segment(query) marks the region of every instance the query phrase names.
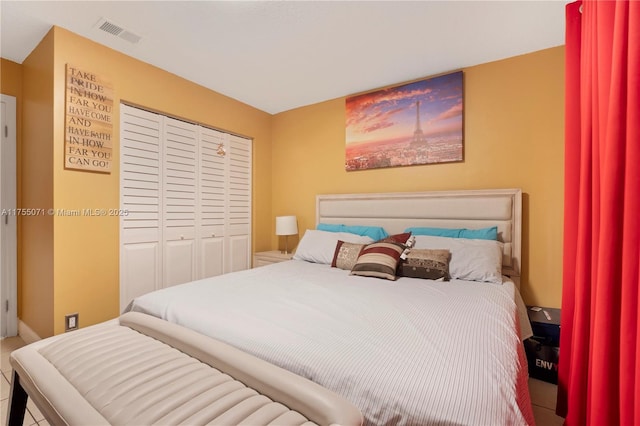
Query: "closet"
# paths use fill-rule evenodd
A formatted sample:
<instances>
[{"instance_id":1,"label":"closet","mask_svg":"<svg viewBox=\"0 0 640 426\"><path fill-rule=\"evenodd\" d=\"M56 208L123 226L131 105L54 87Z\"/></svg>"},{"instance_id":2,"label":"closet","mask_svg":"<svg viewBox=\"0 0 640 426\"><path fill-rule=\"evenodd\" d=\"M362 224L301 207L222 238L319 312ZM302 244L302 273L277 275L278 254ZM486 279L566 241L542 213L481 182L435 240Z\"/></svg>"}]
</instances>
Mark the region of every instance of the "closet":
<instances>
[{"instance_id":1,"label":"closet","mask_svg":"<svg viewBox=\"0 0 640 426\"><path fill-rule=\"evenodd\" d=\"M121 311L135 297L157 289L234 271L250 268L251 234L251 186L252 140L144 110L121 104L120 141L120 208L124 213L120 218L120 301Z\"/></svg>"}]
</instances>

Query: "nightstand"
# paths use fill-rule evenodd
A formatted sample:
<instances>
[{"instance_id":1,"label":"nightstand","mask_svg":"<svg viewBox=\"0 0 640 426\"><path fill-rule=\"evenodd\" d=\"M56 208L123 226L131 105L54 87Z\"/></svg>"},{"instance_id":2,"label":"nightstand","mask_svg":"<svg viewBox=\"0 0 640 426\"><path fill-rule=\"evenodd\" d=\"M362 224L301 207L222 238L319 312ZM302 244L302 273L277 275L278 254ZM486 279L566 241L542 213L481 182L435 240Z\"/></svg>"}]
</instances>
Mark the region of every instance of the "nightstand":
<instances>
[{"instance_id":1,"label":"nightstand","mask_svg":"<svg viewBox=\"0 0 640 426\"><path fill-rule=\"evenodd\" d=\"M271 250L273 251L258 252L254 254L253 259L253 268L281 262L286 261L292 259L293 255L292 253L285 254L278 250Z\"/></svg>"},{"instance_id":2,"label":"nightstand","mask_svg":"<svg viewBox=\"0 0 640 426\"><path fill-rule=\"evenodd\" d=\"M527 311L534 336L524 341L525 350L528 360L528 368L530 377L545 381L553 384L557 384L557 366L560 350L559 346L560 340L560 309L534 307L528 306Z\"/></svg>"}]
</instances>

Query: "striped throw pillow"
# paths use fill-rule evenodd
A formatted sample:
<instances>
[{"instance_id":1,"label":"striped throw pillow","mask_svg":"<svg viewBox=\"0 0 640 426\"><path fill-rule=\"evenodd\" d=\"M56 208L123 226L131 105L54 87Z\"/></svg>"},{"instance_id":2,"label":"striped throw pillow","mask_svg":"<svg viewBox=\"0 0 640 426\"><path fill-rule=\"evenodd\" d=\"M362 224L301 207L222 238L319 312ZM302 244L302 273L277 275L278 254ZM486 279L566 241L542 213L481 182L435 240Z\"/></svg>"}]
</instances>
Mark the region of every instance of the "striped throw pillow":
<instances>
[{"instance_id":1,"label":"striped throw pillow","mask_svg":"<svg viewBox=\"0 0 640 426\"><path fill-rule=\"evenodd\" d=\"M367 245L363 248L351 272L352 275L375 277L391 280L396 280L396 271L400 257L404 249L404 245L394 242L389 241L385 242L378 242Z\"/></svg>"}]
</instances>

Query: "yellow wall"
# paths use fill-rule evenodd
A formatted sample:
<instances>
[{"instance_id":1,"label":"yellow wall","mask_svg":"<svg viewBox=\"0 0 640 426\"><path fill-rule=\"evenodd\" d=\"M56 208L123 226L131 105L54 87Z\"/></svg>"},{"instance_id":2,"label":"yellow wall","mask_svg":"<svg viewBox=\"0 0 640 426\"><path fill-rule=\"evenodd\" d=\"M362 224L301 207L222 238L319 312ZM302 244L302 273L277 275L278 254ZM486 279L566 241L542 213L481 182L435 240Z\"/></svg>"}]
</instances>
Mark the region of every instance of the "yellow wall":
<instances>
[{"instance_id":1,"label":"yellow wall","mask_svg":"<svg viewBox=\"0 0 640 426\"><path fill-rule=\"evenodd\" d=\"M44 168L52 183L52 207L56 209L76 209L117 208L119 204L119 164L117 160L112 162L112 172L107 174L65 170L63 157L64 143L65 67L68 63L95 73L112 82L114 90L113 158L119 159L119 103L122 101L254 138L253 191L253 250L266 250L270 245L271 199L271 115L100 45L60 28L54 27L43 42L25 62L25 87L36 84L38 80L34 74L27 75L27 62L46 65L44 61L34 58L42 53L51 57L45 80L50 87L41 89L53 96L44 105L48 110L43 118L49 125L41 130L47 134L45 152L46 164ZM64 314L79 312L81 327L113 318L119 314L119 219L115 217L71 217L55 216L52 220L52 228L44 232L43 238L52 244L53 262L53 277L42 285L52 292L49 312L44 312L53 326L49 328L38 327L33 329L43 337L64 331ZM23 307L38 306L37 297L25 292ZM21 285L27 288L37 285L26 274ZM25 112L25 121L32 124L39 114ZM25 245L31 244L33 235L25 236ZM36 265L35 259L29 258L29 265ZM31 326L31 318L23 318Z\"/></svg>"},{"instance_id":2,"label":"yellow wall","mask_svg":"<svg viewBox=\"0 0 640 426\"><path fill-rule=\"evenodd\" d=\"M297 214L301 232L315 225L315 195L325 193L381 192L495 188L521 188L524 193L522 292L526 303L557 307L561 304L562 230L563 212L563 167L564 47L558 47L464 69L464 162L347 172L344 168L345 140L345 100L341 98L277 114L273 120L273 151L272 155L273 215ZM272 246L277 241L272 236Z\"/></svg>"},{"instance_id":3,"label":"yellow wall","mask_svg":"<svg viewBox=\"0 0 640 426\"><path fill-rule=\"evenodd\" d=\"M53 51L54 45L53 34L49 33L23 63L23 127L21 173L22 208L48 209L53 206L53 147L52 143L53 121ZM46 215L40 215L35 217L25 216L21 218L21 226L22 234L19 242L20 246L21 266L19 286L22 295L19 308L21 320L40 336L50 336L53 332L53 279L54 265L53 232L54 217Z\"/></svg>"},{"instance_id":4,"label":"yellow wall","mask_svg":"<svg viewBox=\"0 0 640 426\"><path fill-rule=\"evenodd\" d=\"M0 93L18 98L22 98L22 66L12 61L0 57Z\"/></svg>"}]
</instances>

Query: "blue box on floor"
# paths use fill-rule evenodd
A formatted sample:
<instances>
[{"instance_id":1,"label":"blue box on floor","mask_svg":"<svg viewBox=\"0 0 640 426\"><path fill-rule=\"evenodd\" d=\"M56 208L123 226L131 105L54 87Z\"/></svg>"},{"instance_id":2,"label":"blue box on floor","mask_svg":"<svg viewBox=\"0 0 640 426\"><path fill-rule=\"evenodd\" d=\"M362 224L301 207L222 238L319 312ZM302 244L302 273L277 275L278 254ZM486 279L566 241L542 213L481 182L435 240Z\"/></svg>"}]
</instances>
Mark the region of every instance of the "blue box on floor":
<instances>
[{"instance_id":1,"label":"blue box on floor","mask_svg":"<svg viewBox=\"0 0 640 426\"><path fill-rule=\"evenodd\" d=\"M524 341L525 351L527 356L529 376L541 380L555 384L557 384L558 359L560 350L559 346L560 338L560 309L548 308L542 308L538 311L536 307L527 306L527 310L534 336Z\"/></svg>"}]
</instances>

